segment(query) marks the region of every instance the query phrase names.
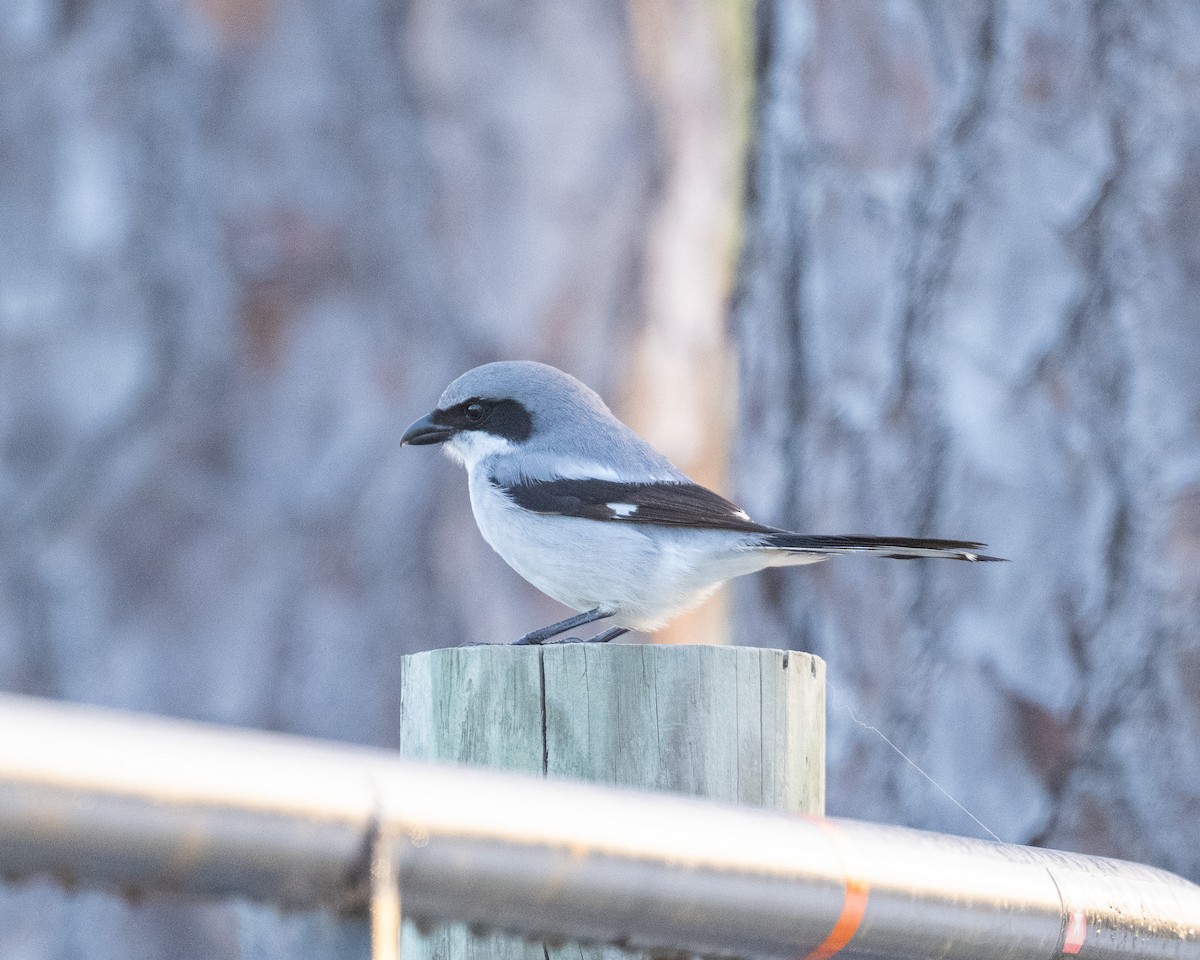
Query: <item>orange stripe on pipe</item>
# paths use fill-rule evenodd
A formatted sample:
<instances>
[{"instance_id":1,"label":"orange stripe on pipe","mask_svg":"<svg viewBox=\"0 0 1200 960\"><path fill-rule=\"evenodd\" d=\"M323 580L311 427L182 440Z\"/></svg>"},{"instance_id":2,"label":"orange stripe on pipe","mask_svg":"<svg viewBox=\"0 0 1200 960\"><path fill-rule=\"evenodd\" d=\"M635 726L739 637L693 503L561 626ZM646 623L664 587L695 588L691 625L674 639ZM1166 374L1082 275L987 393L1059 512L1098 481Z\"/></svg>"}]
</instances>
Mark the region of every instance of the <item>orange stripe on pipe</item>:
<instances>
[{"instance_id":1,"label":"orange stripe on pipe","mask_svg":"<svg viewBox=\"0 0 1200 960\"><path fill-rule=\"evenodd\" d=\"M827 960L845 948L857 931L864 916L869 896L869 886L866 881L852 875L847 865L844 849L841 843L840 833L831 822L818 818L817 822L832 842L842 866L845 879L845 896L841 910L832 930L825 940L812 951L803 956L801 960Z\"/></svg>"},{"instance_id":2,"label":"orange stripe on pipe","mask_svg":"<svg viewBox=\"0 0 1200 960\"><path fill-rule=\"evenodd\" d=\"M1061 952L1068 955L1078 954L1083 946L1087 933L1086 917L1083 910L1075 907L1069 914L1064 936L1064 941Z\"/></svg>"},{"instance_id":3,"label":"orange stripe on pipe","mask_svg":"<svg viewBox=\"0 0 1200 960\"><path fill-rule=\"evenodd\" d=\"M846 887L846 895L841 912L829 936L816 948L805 956L802 960L826 960L845 948L857 931L865 912L868 899L869 889L865 882L852 878L847 878Z\"/></svg>"}]
</instances>

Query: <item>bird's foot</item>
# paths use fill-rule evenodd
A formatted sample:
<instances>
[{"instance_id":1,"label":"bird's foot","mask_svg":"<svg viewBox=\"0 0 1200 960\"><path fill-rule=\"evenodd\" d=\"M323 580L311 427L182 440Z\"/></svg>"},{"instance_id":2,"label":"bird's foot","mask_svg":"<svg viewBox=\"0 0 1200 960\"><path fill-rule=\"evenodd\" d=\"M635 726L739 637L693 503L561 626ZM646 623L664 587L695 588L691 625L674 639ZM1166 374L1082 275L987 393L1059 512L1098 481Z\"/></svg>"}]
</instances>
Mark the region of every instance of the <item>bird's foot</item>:
<instances>
[{"instance_id":1,"label":"bird's foot","mask_svg":"<svg viewBox=\"0 0 1200 960\"><path fill-rule=\"evenodd\" d=\"M629 632L624 628L612 628L588 638L572 637L566 637L545 641L545 645L555 644L578 643L606 643L615 638Z\"/></svg>"},{"instance_id":2,"label":"bird's foot","mask_svg":"<svg viewBox=\"0 0 1200 960\"><path fill-rule=\"evenodd\" d=\"M533 631L514 641L512 645L540 645L557 635L580 626L611 616L613 614L604 612L599 608L595 608L543 628Z\"/></svg>"}]
</instances>

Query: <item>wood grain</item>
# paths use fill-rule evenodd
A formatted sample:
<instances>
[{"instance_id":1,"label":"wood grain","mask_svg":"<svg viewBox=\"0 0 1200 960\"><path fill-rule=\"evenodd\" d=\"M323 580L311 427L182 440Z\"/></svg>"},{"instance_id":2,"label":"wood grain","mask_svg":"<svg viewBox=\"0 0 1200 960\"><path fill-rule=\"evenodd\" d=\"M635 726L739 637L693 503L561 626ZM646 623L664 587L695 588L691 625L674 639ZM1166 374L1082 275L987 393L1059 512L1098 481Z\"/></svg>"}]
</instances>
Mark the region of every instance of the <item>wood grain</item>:
<instances>
[{"instance_id":1,"label":"wood grain","mask_svg":"<svg viewBox=\"0 0 1200 960\"><path fill-rule=\"evenodd\" d=\"M459 762L638 788L671 791L720 801L770 807L796 813L824 812L824 662L808 654L743 647L564 644L539 648L492 646L440 650L406 656L402 669L400 750L411 758ZM459 927L442 927L423 934L408 926L402 953L405 958L557 957L617 958L631 955L611 949L556 948L491 934L476 936Z\"/></svg>"}]
</instances>

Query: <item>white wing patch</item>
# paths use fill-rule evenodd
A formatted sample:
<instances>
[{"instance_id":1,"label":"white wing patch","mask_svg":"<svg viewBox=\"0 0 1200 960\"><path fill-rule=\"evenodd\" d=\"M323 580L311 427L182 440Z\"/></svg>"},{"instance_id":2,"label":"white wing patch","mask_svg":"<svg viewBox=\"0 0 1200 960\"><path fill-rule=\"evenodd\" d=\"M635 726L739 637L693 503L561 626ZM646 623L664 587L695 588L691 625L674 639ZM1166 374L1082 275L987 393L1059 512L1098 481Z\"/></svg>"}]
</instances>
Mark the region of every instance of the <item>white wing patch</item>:
<instances>
[{"instance_id":1,"label":"white wing patch","mask_svg":"<svg viewBox=\"0 0 1200 960\"><path fill-rule=\"evenodd\" d=\"M622 503L607 503L606 505L613 513L616 518L624 519L632 517L637 511L638 507L634 504Z\"/></svg>"},{"instance_id":2,"label":"white wing patch","mask_svg":"<svg viewBox=\"0 0 1200 960\"><path fill-rule=\"evenodd\" d=\"M619 479L617 472L611 467L597 463L573 460L564 460L553 464L553 472L557 477L568 479L588 480L593 479L617 482Z\"/></svg>"}]
</instances>

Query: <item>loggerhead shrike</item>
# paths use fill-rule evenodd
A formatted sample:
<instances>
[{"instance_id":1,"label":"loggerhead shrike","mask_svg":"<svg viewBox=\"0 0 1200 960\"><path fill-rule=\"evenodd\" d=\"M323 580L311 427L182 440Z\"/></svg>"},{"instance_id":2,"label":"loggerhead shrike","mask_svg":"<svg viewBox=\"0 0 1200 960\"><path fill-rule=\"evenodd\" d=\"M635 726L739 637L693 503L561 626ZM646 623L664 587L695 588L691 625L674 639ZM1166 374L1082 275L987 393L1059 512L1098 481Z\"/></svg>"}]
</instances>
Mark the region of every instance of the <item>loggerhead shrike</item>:
<instances>
[{"instance_id":1,"label":"loggerhead shrike","mask_svg":"<svg viewBox=\"0 0 1200 960\"><path fill-rule=\"evenodd\" d=\"M494 362L469 370L446 388L433 412L412 424L402 436L402 444L443 444L448 455L466 466L473 514L483 538L507 563L534 586L580 614L524 635L516 644L539 644L584 624L610 619L612 626L589 640L603 643L632 630L651 631L702 601L723 581L768 567L816 563L836 554L861 553L898 559L935 557L979 562L1000 559L980 554L981 542L843 535L804 535L757 523L733 503L695 483L615 417L594 390L556 368L535 362Z\"/></svg>"}]
</instances>

